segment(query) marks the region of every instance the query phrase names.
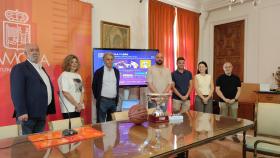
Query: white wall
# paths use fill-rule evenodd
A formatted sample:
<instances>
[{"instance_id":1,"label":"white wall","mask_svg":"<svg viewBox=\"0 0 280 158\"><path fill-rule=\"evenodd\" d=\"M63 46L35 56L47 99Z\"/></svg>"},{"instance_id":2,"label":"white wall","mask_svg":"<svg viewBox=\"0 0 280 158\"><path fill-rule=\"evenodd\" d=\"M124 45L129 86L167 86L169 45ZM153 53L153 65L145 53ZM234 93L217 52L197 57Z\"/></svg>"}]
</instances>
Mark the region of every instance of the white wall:
<instances>
[{"instance_id":1,"label":"white wall","mask_svg":"<svg viewBox=\"0 0 280 158\"><path fill-rule=\"evenodd\" d=\"M148 48L148 0L143 0L142 4L137 0L92 0L93 8L93 15L92 19L93 23L93 27L92 34L93 38L92 45L97 48L101 47L100 36L100 21L104 21L121 24L130 26L130 48L140 48L144 49Z\"/></svg>"},{"instance_id":2,"label":"white wall","mask_svg":"<svg viewBox=\"0 0 280 158\"><path fill-rule=\"evenodd\" d=\"M148 49L148 0L143 0L141 4L139 0L82 0L82 1L93 4L92 15L92 46L95 48L100 48L101 46L100 35L100 31L101 21L105 21L130 26L130 48ZM92 122L96 122L96 110L95 101L93 98L92 115Z\"/></svg>"},{"instance_id":3,"label":"white wall","mask_svg":"<svg viewBox=\"0 0 280 158\"><path fill-rule=\"evenodd\" d=\"M213 72L213 41L214 37L213 35L214 25L221 24L244 19L245 21L245 29L244 72L244 82L259 83L265 82L272 83L274 80L271 74L276 71L277 67L280 66L280 21L279 17L280 13L280 0L263 0L257 7L253 7L251 3L247 3L240 6L233 7L231 12L226 8L216 10L209 12L208 17L205 13L206 16L201 16L201 21L204 21L205 23L202 22L203 26L200 26L200 37L199 60L205 60L210 66L210 72Z\"/></svg>"}]
</instances>

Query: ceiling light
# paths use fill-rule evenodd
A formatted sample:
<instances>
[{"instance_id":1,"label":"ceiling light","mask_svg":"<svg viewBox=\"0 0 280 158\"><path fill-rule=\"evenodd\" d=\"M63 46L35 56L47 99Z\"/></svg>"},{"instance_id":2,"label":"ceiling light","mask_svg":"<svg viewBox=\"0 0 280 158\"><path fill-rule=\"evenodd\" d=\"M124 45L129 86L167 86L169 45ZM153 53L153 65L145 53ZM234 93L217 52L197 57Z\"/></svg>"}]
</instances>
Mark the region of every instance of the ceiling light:
<instances>
[{"instance_id":1,"label":"ceiling light","mask_svg":"<svg viewBox=\"0 0 280 158\"><path fill-rule=\"evenodd\" d=\"M229 4L228 7L229 11L231 11L233 6L237 5L241 5L245 3L244 2L248 1L252 1L253 6L256 7L260 2L260 0L229 0Z\"/></svg>"}]
</instances>

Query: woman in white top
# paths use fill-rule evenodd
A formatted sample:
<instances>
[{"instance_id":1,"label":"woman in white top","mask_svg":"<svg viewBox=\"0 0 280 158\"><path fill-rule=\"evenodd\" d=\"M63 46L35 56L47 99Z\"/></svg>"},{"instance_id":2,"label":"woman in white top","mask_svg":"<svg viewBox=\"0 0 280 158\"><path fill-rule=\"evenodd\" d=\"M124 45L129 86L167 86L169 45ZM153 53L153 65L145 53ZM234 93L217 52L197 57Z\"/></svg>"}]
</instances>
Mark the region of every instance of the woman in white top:
<instances>
[{"instance_id":1,"label":"woman in white top","mask_svg":"<svg viewBox=\"0 0 280 158\"><path fill-rule=\"evenodd\" d=\"M80 67L80 63L78 57L74 55L68 55L64 60L62 67L63 71L61 75L59 76L58 80L59 92L60 90L59 98L61 110L64 119L69 118L80 117L80 111L85 108L84 107L84 101L83 103L84 95L84 90L81 76L77 73ZM69 116L68 114L69 111Z\"/></svg>"},{"instance_id":2,"label":"woman in white top","mask_svg":"<svg viewBox=\"0 0 280 158\"><path fill-rule=\"evenodd\" d=\"M195 77L195 89L196 93L195 102L195 110L197 111L211 113L213 112L213 108L212 97L214 91L214 87L213 78L208 73L208 68L207 64L203 61L200 61L198 65L198 71L196 76Z\"/></svg>"}]
</instances>

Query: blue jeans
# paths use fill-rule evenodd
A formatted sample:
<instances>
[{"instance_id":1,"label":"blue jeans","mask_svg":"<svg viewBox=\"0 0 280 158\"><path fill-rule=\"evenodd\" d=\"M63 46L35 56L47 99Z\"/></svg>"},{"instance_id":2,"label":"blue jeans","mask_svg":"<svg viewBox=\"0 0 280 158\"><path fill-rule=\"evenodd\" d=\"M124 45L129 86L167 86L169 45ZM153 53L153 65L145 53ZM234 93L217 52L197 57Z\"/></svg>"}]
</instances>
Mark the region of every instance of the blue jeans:
<instances>
[{"instance_id":1,"label":"blue jeans","mask_svg":"<svg viewBox=\"0 0 280 158\"><path fill-rule=\"evenodd\" d=\"M28 121L19 121L20 125L21 123L22 130L22 134L25 135L35 133L39 133L44 131L45 126L45 122L46 120L39 119L35 119L29 118Z\"/></svg>"},{"instance_id":2,"label":"blue jeans","mask_svg":"<svg viewBox=\"0 0 280 158\"><path fill-rule=\"evenodd\" d=\"M98 113L98 118L99 122L111 121L112 120L111 113L115 112L116 110L117 105L116 104L115 100L108 99L102 98L101 97L100 101Z\"/></svg>"}]
</instances>

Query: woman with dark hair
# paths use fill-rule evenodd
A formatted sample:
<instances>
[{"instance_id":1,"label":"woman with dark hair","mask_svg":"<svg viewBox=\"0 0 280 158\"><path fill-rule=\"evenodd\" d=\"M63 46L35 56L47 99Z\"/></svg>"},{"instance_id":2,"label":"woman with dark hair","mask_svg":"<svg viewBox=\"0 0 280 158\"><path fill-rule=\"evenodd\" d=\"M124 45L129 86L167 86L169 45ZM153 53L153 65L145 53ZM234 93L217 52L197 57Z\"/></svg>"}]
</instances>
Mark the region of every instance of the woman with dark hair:
<instances>
[{"instance_id":1,"label":"woman with dark hair","mask_svg":"<svg viewBox=\"0 0 280 158\"><path fill-rule=\"evenodd\" d=\"M208 73L208 67L206 63L207 62L201 61L200 63L199 61L197 74L195 77L195 89L196 93L195 102L195 110L197 111L211 113L213 112L213 108L212 97L214 91L214 87L213 78Z\"/></svg>"},{"instance_id":2,"label":"woman with dark hair","mask_svg":"<svg viewBox=\"0 0 280 158\"><path fill-rule=\"evenodd\" d=\"M59 76L58 81L59 91L60 95L59 99L60 103L61 111L64 119L69 118L80 117L80 111L84 108L84 104L83 100L84 96L84 89L81 76L78 72L79 68L80 68L80 64L79 60L77 56L71 54L71 55L66 56L62 65L62 69L63 71L61 75ZM68 117L68 113L69 111L69 115Z\"/></svg>"}]
</instances>

